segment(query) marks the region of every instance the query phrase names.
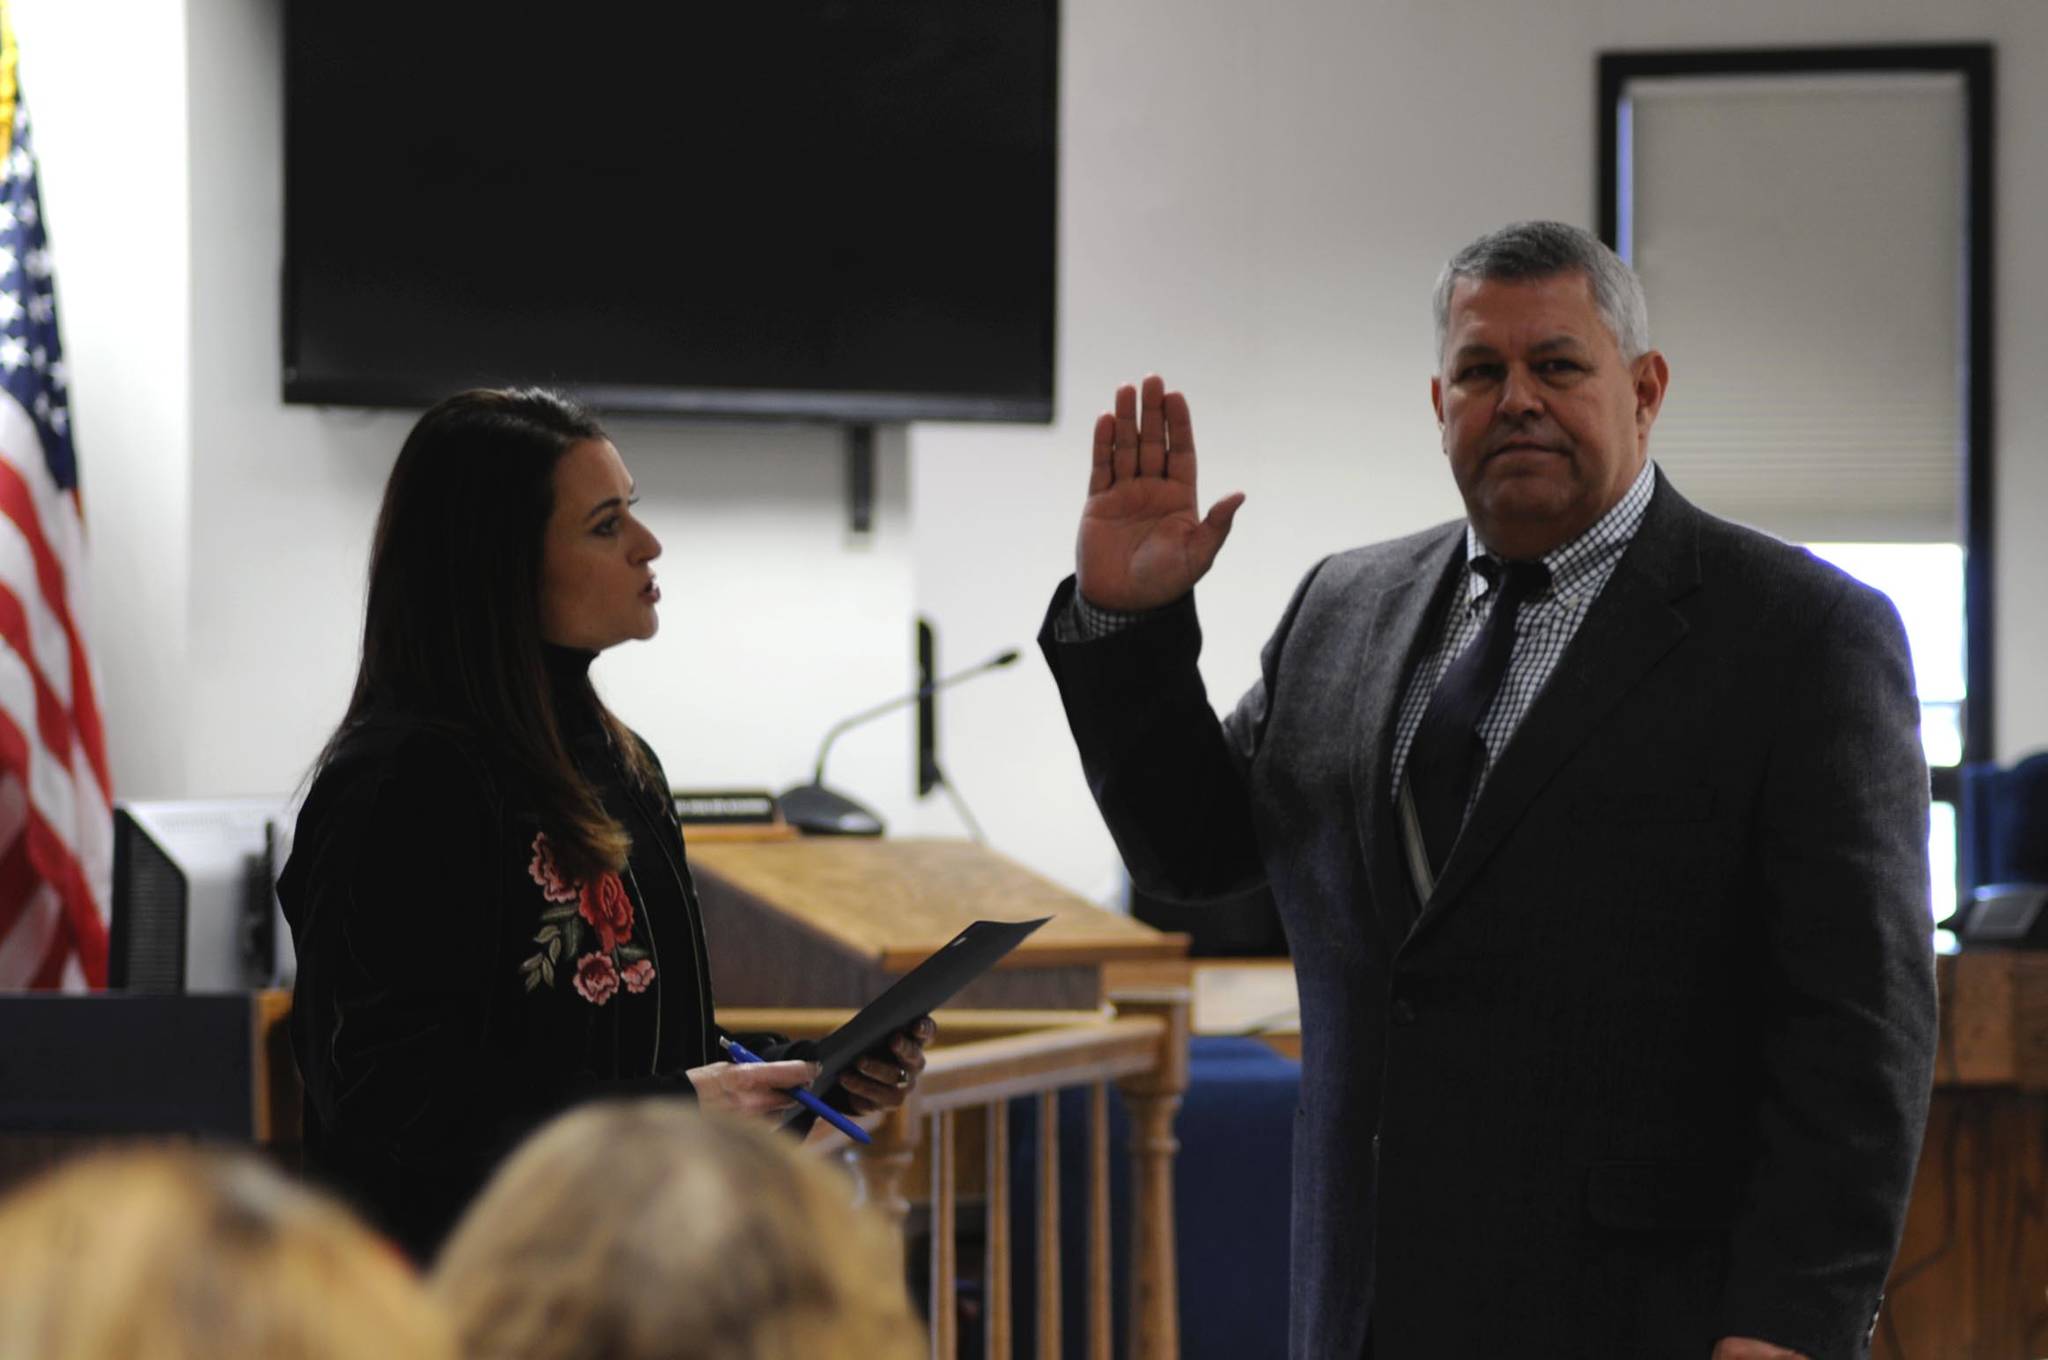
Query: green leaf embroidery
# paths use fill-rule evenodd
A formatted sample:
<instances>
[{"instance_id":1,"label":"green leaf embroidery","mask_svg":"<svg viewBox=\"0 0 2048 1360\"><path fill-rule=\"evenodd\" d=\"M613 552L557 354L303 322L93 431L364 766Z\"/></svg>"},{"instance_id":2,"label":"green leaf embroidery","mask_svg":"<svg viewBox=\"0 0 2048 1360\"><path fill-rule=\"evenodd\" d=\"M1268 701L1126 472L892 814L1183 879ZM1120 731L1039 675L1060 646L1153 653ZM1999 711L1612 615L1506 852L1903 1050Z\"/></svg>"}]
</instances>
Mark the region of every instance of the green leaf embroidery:
<instances>
[{"instance_id":1,"label":"green leaf embroidery","mask_svg":"<svg viewBox=\"0 0 2048 1360\"><path fill-rule=\"evenodd\" d=\"M558 961L560 957L560 952L563 942L559 937L548 941L546 949L546 958L551 963Z\"/></svg>"},{"instance_id":2,"label":"green leaf embroidery","mask_svg":"<svg viewBox=\"0 0 2048 1360\"><path fill-rule=\"evenodd\" d=\"M536 942L544 944L559 937L562 933L560 927L554 924L550 924L543 927L534 937Z\"/></svg>"},{"instance_id":3,"label":"green leaf embroidery","mask_svg":"<svg viewBox=\"0 0 2048 1360\"><path fill-rule=\"evenodd\" d=\"M648 950L635 945L621 945L616 951L616 957L621 965L628 964L650 957Z\"/></svg>"},{"instance_id":4,"label":"green leaf embroidery","mask_svg":"<svg viewBox=\"0 0 2048 1360\"><path fill-rule=\"evenodd\" d=\"M555 970L553 961L543 956L541 962L541 974L546 984L552 987L555 983Z\"/></svg>"}]
</instances>

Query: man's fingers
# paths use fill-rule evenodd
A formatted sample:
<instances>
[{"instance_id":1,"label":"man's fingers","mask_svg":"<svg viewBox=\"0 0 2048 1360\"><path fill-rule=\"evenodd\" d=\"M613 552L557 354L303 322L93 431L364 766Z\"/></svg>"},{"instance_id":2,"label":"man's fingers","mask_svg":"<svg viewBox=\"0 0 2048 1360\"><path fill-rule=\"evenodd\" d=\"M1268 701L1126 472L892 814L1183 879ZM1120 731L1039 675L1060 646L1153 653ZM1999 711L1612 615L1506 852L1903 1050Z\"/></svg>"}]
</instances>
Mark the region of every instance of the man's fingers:
<instances>
[{"instance_id":1,"label":"man's fingers","mask_svg":"<svg viewBox=\"0 0 2048 1360\"><path fill-rule=\"evenodd\" d=\"M1196 461L1195 442L1188 402L1182 393L1175 391L1164 394L1163 407L1167 441L1166 476L1192 486L1196 483Z\"/></svg>"},{"instance_id":2,"label":"man's fingers","mask_svg":"<svg viewBox=\"0 0 2048 1360\"><path fill-rule=\"evenodd\" d=\"M1112 480L1119 482L1135 477L1138 463L1137 442L1137 390L1126 383L1116 390L1114 405L1112 463Z\"/></svg>"},{"instance_id":3,"label":"man's fingers","mask_svg":"<svg viewBox=\"0 0 2048 1360\"><path fill-rule=\"evenodd\" d=\"M1094 426L1089 495L1095 495L1107 490L1113 485L1112 453L1115 429L1115 418L1110 412L1104 412L1098 416Z\"/></svg>"},{"instance_id":4,"label":"man's fingers","mask_svg":"<svg viewBox=\"0 0 2048 1360\"><path fill-rule=\"evenodd\" d=\"M1229 535L1237 511L1246 499L1242 492L1232 492L1212 506L1195 536L1194 549L1199 569L1205 573Z\"/></svg>"},{"instance_id":5,"label":"man's fingers","mask_svg":"<svg viewBox=\"0 0 2048 1360\"><path fill-rule=\"evenodd\" d=\"M1166 470L1167 452L1166 418L1163 411L1164 383L1157 374L1149 374L1143 379L1139 399L1140 419L1138 449L1138 472L1140 476L1155 477L1163 476Z\"/></svg>"}]
</instances>

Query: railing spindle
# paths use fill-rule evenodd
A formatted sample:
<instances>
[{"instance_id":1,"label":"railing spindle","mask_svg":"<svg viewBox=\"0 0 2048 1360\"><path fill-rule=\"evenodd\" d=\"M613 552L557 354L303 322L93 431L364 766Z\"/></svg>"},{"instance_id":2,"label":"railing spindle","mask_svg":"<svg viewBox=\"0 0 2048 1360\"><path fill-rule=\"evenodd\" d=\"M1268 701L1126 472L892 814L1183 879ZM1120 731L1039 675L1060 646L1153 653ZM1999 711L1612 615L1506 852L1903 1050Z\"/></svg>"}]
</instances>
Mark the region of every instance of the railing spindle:
<instances>
[{"instance_id":1,"label":"railing spindle","mask_svg":"<svg viewBox=\"0 0 2048 1360\"><path fill-rule=\"evenodd\" d=\"M935 1360L957 1360L957 1316L954 1111L947 1110L934 1115L930 1154L932 1173L931 1219L931 1352Z\"/></svg>"},{"instance_id":2,"label":"railing spindle","mask_svg":"<svg viewBox=\"0 0 2048 1360\"><path fill-rule=\"evenodd\" d=\"M1151 1070L1133 1073L1117 1081L1129 1116L1133 1179L1132 1289L1129 1360L1176 1360L1179 1355L1177 1269L1174 1230L1173 1166L1178 1144L1172 1126L1188 1081L1188 1009L1185 993L1165 991L1156 993L1126 993L1114 998L1118 1015L1152 1015L1164 1020L1157 1061Z\"/></svg>"},{"instance_id":3,"label":"railing spindle","mask_svg":"<svg viewBox=\"0 0 2048 1360\"><path fill-rule=\"evenodd\" d=\"M855 1147L853 1162L857 1190L856 1203L873 1206L901 1231L910 1206L902 1188L914 1159L920 1124L909 1109L901 1108L890 1112L873 1132L871 1145Z\"/></svg>"},{"instance_id":4,"label":"railing spindle","mask_svg":"<svg viewBox=\"0 0 2048 1360\"><path fill-rule=\"evenodd\" d=\"M1060 1360L1062 1336L1059 1223L1059 1096L1056 1088L1038 1094L1039 1130L1037 1257L1037 1341L1040 1360Z\"/></svg>"},{"instance_id":5,"label":"railing spindle","mask_svg":"<svg viewBox=\"0 0 2048 1360\"><path fill-rule=\"evenodd\" d=\"M987 1208L984 1300L986 1312L984 1355L990 1360L1011 1360L1013 1333L1011 1289L1011 1233L1009 1191L1008 1101L997 1101L986 1107L987 1131L986 1198Z\"/></svg>"},{"instance_id":6,"label":"railing spindle","mask_svg":"<svg viewBox=\"0 0 2048 1360\"><path fill-rule=\"evenodd\" d=\"M1112 1349L1112 1267L1110 1225L1109 1096L1107 1084L1098 1082L1090 1088L1089 1174L1090 1178L1089 1252L1091 1275L1089 1293L1089 1353L1092 1360L1110 1360Z\"/></svg>"}]
</instances>

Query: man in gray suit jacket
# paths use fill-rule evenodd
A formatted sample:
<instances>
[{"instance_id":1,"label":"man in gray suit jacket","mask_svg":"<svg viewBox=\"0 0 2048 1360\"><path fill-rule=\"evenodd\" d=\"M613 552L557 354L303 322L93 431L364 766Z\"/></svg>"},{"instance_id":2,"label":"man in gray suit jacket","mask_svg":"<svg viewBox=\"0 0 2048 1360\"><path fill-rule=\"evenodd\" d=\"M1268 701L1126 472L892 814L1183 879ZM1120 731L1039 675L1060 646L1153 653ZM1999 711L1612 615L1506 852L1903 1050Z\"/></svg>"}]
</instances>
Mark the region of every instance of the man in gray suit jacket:
<instances>
[{"instance_id":1,"label":"man in gray suit jacket","mask_svg":"<svg viewBox=\"0 0 2048 1360\"><path fill-rule=\"evenodd\" d=\"M1199 513L1189 406L1152 377L1098 420L1075 579L1061 585L1042 636L1095 794L1134 878L1147 892L1189 902L1270 884L1286 927L1300 986L1304 1068L1294 1145L1292 1352L1296 1357L1830 1360L1863 1354L1895 1249L1926 1112L1936 1027L1926 858L1927 784L1907 643L1886 599L1802 551L1716 519L1689 505L1648 461L1648 440L1668 381L1633 274L1592 236L1561 224L1522 223L1483 238L1452 259L1437 290L1440 369L1430 389L1467 520L1321 560L1302 582L1263 653L1261 679L1220 722L1200 682L1193 586L1214 561L1242 497Z\"/></svg>"}]
</instances>

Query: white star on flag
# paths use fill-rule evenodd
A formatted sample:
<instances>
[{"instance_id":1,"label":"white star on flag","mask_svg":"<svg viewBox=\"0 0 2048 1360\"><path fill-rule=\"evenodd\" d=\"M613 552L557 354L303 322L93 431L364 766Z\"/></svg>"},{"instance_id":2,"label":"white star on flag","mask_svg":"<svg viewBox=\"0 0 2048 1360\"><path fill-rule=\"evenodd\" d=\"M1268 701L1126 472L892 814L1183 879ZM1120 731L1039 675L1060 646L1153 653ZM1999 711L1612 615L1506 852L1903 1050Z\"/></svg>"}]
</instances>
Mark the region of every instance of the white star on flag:
<instances>
[{"instance_id":1,"label":"white star on flag","mask_svg":"<svg viewBox=\"0 0 2048 1360\"><path fill-rule=\"evenodd\" d=\"M0 326L12 326L24 313L24 309L20 301L18 292L7 290L0 292Z\"/></svg>"},{"instance_id":2,"label":"white star on flag","mask_svg":"<svg viewBox=\"0 0 2048 1360\"><path fill-rule=\"evenodd\" d=\"M27 361L27 348L19 338L9 337L0 343L0 367L11 373Z\"/></svg>"},{"instance_id":3,"label":"white star on flag","mask_svg":"<svg viewBox=\"0 0 2048 1360\"><path fill-rule=\"evenodd\" d=\"M31 296L28 306L28 312L31 319L38 323L47 323L54 317L54 303L52 295L46 292L40 292Z\"/></svg>"},{"instance_id":4,"label":"white star on flag","mask_svg":"<svg viewBox=\"0 0 2048 1360\"><path fill-rule=\"evenodd\" d=\"M46 248L39 247L29 251L23 262L25 269L32 278L41 279L49 276L52 269L49 252Z\"/></svg>"}]
</instances>

